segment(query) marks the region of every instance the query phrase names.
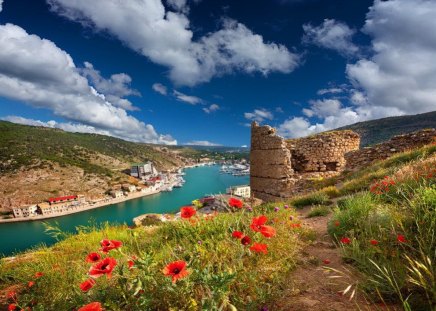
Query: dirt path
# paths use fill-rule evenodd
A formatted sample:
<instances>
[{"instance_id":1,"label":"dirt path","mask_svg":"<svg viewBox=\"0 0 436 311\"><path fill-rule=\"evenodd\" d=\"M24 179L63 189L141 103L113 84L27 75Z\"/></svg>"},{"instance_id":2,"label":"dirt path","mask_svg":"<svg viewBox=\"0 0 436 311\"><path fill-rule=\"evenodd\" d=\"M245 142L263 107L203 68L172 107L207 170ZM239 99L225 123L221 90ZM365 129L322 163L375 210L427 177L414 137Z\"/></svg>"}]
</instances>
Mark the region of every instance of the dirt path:
<instances>
[{"instance_id":1,"label":"dirt path","mask_svg":"<svg viewBox=\"0 0 436 311\"><path fill-rule=\"evenodd\" d=\"M361 293L357 292L351 300L349 298L354 289L358 280L356 271L344 263L340 255L340 251L334 244L327 232L327 224L330 216L321 217L307 218L310 208L299 210L299 217L302 221L303 225L317 232L315 241L303 249L303 258L296 271L292 274L288 291L281 300L277 301L273 310L298 311L314 310L319 311L339 311L362 310L400 310L395 308L374 304L369 304ZM341 294L352 283L351 288L345 295ZM331 278L331 276L342 276L339 278Z\"/></svg>"}]
</instances>

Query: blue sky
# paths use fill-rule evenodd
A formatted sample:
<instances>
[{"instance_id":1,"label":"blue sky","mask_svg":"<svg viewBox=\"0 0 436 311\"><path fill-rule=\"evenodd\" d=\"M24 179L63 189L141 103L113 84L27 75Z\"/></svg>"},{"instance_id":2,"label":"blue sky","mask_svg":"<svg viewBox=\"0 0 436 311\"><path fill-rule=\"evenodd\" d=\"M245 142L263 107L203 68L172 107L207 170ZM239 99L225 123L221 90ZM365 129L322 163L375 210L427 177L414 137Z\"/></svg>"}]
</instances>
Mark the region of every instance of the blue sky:
<instances>
[{"instance_id":1,"label":"blue sky","mask_svg":"<svg viewBox=\"0 0 436 311\"><path fill-rule=\"evenodd\" d=\"M0 0L0 118L18 123L55 127L70 131L101 133L134 141L170 144L215 144L231 146L249 145L250 122L254 120L277 127L281 136L298 137L361 121L388 116L421 113L436 109L436 17L436 2L429 0L350 1L346 0L265 0L261 1L199 0L131 0L126 2L115 0Z\"/></svg>"}]
</instances>

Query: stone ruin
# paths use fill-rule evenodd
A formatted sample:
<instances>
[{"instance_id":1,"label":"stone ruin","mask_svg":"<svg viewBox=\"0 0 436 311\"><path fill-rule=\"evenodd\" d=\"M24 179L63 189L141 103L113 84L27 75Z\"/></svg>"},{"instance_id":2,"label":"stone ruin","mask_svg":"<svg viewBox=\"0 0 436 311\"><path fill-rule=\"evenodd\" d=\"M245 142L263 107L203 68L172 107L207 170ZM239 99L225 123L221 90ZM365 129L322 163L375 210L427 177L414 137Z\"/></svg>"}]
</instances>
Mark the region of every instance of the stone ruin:
<instances>
[{"instance_id":1,"label":"stone ruin","mask_svg":"<svg viewBox=\"0 0 436 311\"><path fill-rule=\"evenodd\" d=\"M251 150L250 157L251 167L250 180L251 190L254 196L265 201L272 201L288 197L300 191L303 185L302 181L309 179L334 176L344 170L346 165L345 154L351 151L358 150L360 143L360 136L352 131L340 131L328 132L304 138L286 140L276 134L276 130L269 126L260 126L254 121L251 130Z\"/></svg>"},{"instance_id":2,"label":"stone ruin","mask_svg":"<svg viewBox=\"0 0 436 311\"><path fill-rule=\"evenodd\" d=\"M350 170L362 167L376 160L384 159L396 153L436 142L436 129L429 129L394 137L389 141L367 148L360 149L360 135L350 130L326 132L303 138L287 140L277 135L275 129L269 126L260 126L253 121L251 131L251 147L250 160L251 164L250 183L253 196L265 201L275 201L293 196L298 193L304 192L305 188L310 180L335 176L346 170Z\"/></svg>"}]
</instances>

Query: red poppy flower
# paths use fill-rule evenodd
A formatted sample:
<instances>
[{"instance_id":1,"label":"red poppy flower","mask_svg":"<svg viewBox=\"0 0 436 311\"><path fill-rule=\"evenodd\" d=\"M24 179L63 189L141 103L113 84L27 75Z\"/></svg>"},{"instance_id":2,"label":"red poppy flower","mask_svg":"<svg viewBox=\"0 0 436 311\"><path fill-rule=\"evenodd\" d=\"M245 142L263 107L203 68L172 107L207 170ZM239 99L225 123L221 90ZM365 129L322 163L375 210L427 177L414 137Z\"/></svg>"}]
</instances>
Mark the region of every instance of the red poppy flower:
<instances>
[{"instance_id":1,"label":"red poppy flower","mask_svg":"<svg viewBox=\"0 0 436 311\"><path fill-rule=\"evenodd\" d=\"M351 239L347 238L349 237L344 237L342 238L341 238L340 242L344 244L350 244L351 243Z\"/></svg>"},{"instance_id":2,"label":"red poppy flower","mask_svg":"<svg viewBox=\"0 0 436 311\"><path fill-rule=\"evenodd\" d=\"M258 217L254 217L250 226L251 229L256 232L260 232L262 227L267 221L267 217L263 215L262 215Z\"/></svg>"},{"instance_id":3,"label":"red poppy flower","mask_svg":"<svg viewBox=\"0 0 436 311\"><path fill-rule=\"evenodd\" d=\"M239 239L241 239L243 237L243 233L239 231L235 231L232 233L232 237Z\"/></svg>"},{"instance_id":4,"label":"red poppy flower","mask_svg":"<svg viewBox=\"0 0 436 311\"><path fill-rule=\"evenodd\" d=\"M402 243L406 243L407 241L404 235L398 234L397 237L398 242Z\"/></svg>"},{"instance_id":5,"label":"red poppy flower","mask_svg":"<svg viewBox=\"0 0 436 311\"><path fill-rule=\"evenodd\" d=\"M250 248L250 250L254 251L254 252L267 254L267 246L266 244L254 243Z\"/></svg>"},{"instance_id":6,"label":"red poppy flower","mask_svg":"<svg viewBox=\"0 0 436 311\"><path fill-rule=\"evenodd\" d=\"M289 226L292 228L301 228L301 223L293 223Z\"/></svg>"},{"instance_id":7,"label":"red poppy flower","mask_svg":"<svg viewBox=\"0 0 436 311\"><path fill-rule=\"evenodd\" d=\"M86 305L78 309L78 311L103 311L101 304L98 302L93 302L91 303Z\"/></svg>"},{"instance_id":8,"label":"red poppy flower","mask_svg":"<svg viewBox=\"0 0 436 311\"><path fill-rule=\"evenodd\" d=\"M30 289L33 285L34 287L35 282L31 281L28 282L28 286Z\"/></svg>"},{"instance_id":9,"label":"red poppy flower","mask_svg":"<svg viewBox=\"0 0 436 311\"><path fill-rule=\"evenodd\" d=\"M185 269L187 265L185 261L179 260L180 261L175 261L168 264L163 270L164 275L172 277L172 282L174 283L179 279L186 277L189 273L189 271Z\"/></svg>"},{"instance_id":10,"label":"red poppy flower","mask_svg":"<svg viewBox=\"0 0 436 311\"><path fill-rule=\"evenodd\" d=\"M17 307L16 304L9 304L8 309L8 311L12 311L16 310Z\"/></svg>"},{"instance_id":11,"label":"red poppy flower","mask_svg":"<svg viewBox=\"0 0 436 311\"><path fill-rule=\"evenodd\" d=\"M181 217L187 219L188 219L195 215L196 214L196 210L193 207L189 206L185 206L187 207L182 207L180 211L181 211Z\"/></svg>"},{"instance_id":12,"label":"red poppy flower","mask_svg":"<svg viewBox=\"0 0 436 311\"><path fill-rule=\"evenodd\" d=\"M108 257L108 258L103 259L102 261L91 267L89 271L89 275L94 278L97 278L105 274L106 274L108 278L110 278L113 270L117 264L116 260L113 258Z\"/></svg>"},{"instance_id":13,"label":"red poppy flower","mask_svg":"<svg viewBox=\"0 0 436 311\"><path fill-rule=\"evenodd\" d=\"M230 198L228 202L231 207L241 208L243 207L243 203L242 201L235 198Z\"/></svg>"},{"instance_id":14,"label":"red poppy flower","mask_svg":"<svg viewBox=\"0 0 436 311\"><path fill-rule=\"evenodd\" d=\"M8 292L6 296L7 296L8 299L16 300L17 298L17 293L15 291L11 291L9 292Z\"/></svg>"},{"instance_id":15,"label":"red poppy flower","mask_svg":"<svg viewBox=\"0 0 436 311\"><path fill-rule=\"evenodd\" d=\"M325 264L329 264L332 262L328 259L324 259L323 262Z\"/></svg>"},{"instance_id":16,"label":"red poppy flower","mask_svg":"<svg viewBox=\"0 0 436 311\"><path fill-rule=\"evenodd\" d=\"M276 235L276 231L273 227L265 225L261 226L260 232L263 236L267 238L274 237Z\"/></svg>"},{"instance_id":17,"label":"red poppy flower","mask_svg":"<svg viewBox=\"0 0 436 311\"><path fill-rule=\"evenodd\" d=\"M86 262L89 262L90 263L99 261L101 258L100 254L93 252L91 254L90 252L86 258Z\"/></svg>"},{"instance_id":18,"label":"red poppy flower","mask_svg":"<svg viewBox=\"0 0 436 311\"><path fill-rule=\"evenodd\" d=\"M379 242L377 240L373 239L371 239L370 242L370 244L375 246L379 244Z\"/></svg>"},{"instance_id":19,"label":"red poppy flower","mask_svg":"<svg viewBox=\"0 0 436 311\"><path fill-rule=\"evenodd\" d=\"M41 272L36 272L34 277L37 278L42 277L44 274Z\"/></svg>"},{"instance_id":20,"label":"red poppy flower","mask_svg":"<svg viewBox=\"0 0 436 311\"><path fill-rule=\"evenodd\" d=\"M249 245L251 242L251 240L249 236L244 236L241 240L241 244L247 246L245 245Z\"/></svg>"},{"instance_id":21,"label":"red poppy flower","mask_svg":"<svg viewBox=\"0 0 436 311\"><path fill-rule=\"evenodd\" d=\"M121 241L104 239L100 243L102 247L101 250L102 252L107 253L111 250L114 249L121 247L123 245Z\"/></svg>"},{"instance_id":22,"label":"red poppy flower","mask_svg":"<svg viewBox=\"0 0 436 311\"><path fill-rule=\"evenodd\" d=\"M334 225L337 227L340 226L340 222L339 221L335 221Z\"/></svg>"},{"instance_id":23,"label":"red poppy flower","mask_svg":"<svg viewBox=\"0 0 436 311\"><path fill-rule=\"evenodd\" d=\"M132 268L134 265L134 261L130 260L128 262L128 268L131 269L132 269Z\"/></svg>"},{"instance_id":24,"label":"red poppy flower","mask_svg":"<svg viewBox=\"0 0 436 311\"><path fill-rule=\"evenodd\" d=\"M80 284L80 289L84 292L86 292L90 290L96 283L97 282L93 279L89 279Z\"/></svg>"}]
</instances>

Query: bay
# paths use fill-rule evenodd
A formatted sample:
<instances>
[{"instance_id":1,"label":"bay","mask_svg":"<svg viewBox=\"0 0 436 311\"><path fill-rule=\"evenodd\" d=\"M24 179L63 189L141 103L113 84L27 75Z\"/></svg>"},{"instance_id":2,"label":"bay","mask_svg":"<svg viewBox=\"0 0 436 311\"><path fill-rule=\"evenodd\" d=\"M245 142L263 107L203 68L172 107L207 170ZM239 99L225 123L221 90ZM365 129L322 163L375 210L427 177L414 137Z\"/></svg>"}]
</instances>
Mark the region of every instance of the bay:
<instances>
[{"instance_id":1,"label":"bay","mask_svg":"<svg viewBox=\"0 0 436 311\"><path fill-rule=\"evenodd\" d=\"M186 169L184 178L186 182L182 188L176 188L171 192L164 192L157 194L110 205L79 213L51 219L45 220L48 224L57 224L63 231L74 232L76 227L82 225L86 225L90 223L100 224L106 222L113 224L123 224L132 225L133 218L142 214L151 213L174 213L178 211L181 206L190 204L192 200L199 198L206 195L214 194L225 193L227 187L236 185L249 184L249 176L235 176L219 173L220 166L214 166L206 166ZM55 240L44 232L45 228L42 221L27 221L29 222L5 223L0 225L0 253L3 256L8 256L42 244L51 245L55 243Z\"/></svg>"}]
</instances>

